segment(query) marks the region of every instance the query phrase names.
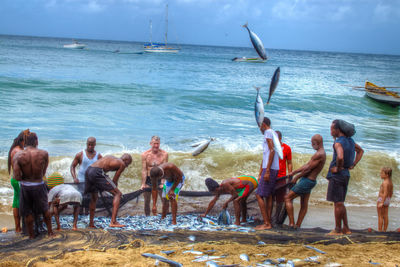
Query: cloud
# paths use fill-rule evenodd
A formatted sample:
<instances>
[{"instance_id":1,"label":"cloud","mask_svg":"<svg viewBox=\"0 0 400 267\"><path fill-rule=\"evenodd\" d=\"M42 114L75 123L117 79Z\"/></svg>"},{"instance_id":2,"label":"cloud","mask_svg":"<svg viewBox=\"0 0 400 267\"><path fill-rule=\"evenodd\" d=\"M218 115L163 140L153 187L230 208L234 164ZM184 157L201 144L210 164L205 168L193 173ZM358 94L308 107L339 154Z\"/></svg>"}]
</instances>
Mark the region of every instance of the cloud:
<instances>
[{"instance_id":1,"label":"cloud","mask_svg":"<svg viewBox=\"0 0 400 267\"><path fill-rule=\"evenodd\" d=\"M400 1L379 1L374 9L373 14L373 20L378 23L384 23L390 21L397 21L400 17Z\"/></svg>"}]
</instances>

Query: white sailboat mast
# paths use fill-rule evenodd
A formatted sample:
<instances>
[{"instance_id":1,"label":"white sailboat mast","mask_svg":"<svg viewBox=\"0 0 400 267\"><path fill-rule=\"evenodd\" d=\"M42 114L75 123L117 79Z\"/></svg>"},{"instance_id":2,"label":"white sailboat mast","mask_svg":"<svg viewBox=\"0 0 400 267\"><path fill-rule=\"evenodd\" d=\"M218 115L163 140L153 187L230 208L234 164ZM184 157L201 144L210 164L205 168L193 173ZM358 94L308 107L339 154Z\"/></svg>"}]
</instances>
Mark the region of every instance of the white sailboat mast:
<instances>
[{"instance_id":1,"label":"white sailboat mast","mask_svg":"<svg viewBox=\"0 0 400 267\"><path fill-rule=\"evenodd\" d=\"M150 45L152 45L152 21L150 18Z\"/></svg>"},{"instance_id":2,"label":"white sailboat mast","mask_svg":"<svg viewBox=\"0 0 400 267\"><path fill-rule=\"evenodd\" d=\"M165 40L165 46L167 46L167 42L168 30L168 3L166 6L166 25Z\"/></svg>"}]
</instances>

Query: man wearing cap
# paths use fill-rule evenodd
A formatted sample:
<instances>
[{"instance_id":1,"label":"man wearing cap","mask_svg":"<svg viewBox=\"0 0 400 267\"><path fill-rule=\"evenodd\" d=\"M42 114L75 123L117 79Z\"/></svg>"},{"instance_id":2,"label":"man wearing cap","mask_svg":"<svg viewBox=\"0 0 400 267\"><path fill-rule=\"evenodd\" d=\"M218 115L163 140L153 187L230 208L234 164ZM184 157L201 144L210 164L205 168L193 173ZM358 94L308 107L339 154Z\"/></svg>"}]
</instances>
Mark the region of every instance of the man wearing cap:
<instances>
[{"instance_id":1,"label":"man wearing cap","mask_svg":"<svg viewBox=\"0 0 400 267\"><path fill-rule=\"evenodd\" d=\"M235 213L235 224L239 226L241 222L246 222L247 212L247 199L250 194L257 188L258 182L256 178L252 176L238 176L240 177L235 177L224 180L220 185L214 180L210 178L205 179L205 183L209 191L215 195L215 196L211 201L205 213L200 216L205 217L212 209L219 198L221 194L231 194L231 198L230 198L224 203L223 208L225 210L230 202L233 201ZM242 215L242 220L239 219Z\"/></svg>"}]
</instances>

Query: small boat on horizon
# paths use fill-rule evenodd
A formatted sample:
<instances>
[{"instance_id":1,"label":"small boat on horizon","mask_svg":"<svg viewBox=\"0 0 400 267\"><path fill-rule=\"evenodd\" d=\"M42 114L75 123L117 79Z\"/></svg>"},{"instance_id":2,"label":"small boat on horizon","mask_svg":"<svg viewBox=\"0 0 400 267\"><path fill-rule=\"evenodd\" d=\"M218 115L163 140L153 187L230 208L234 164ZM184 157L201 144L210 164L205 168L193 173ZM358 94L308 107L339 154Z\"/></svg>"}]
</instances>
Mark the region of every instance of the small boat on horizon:
<instances>
[{"instance_id":1,"label":"small boat on horizon","mask_svg":"<svg viewBox=\"0 0 400 267\"><path fill-rule=\"evenodd\" d=\"M239 57L236 57L232 59L232 61L239 62L246 62L261 63L265 62L267 59L264 60L264 59L258 57L256 58Z\"/></svg>"},{"instance_id":2,"label":"small boat on horizon","mask_svg":"<svg viewBox=\"0 0 400 267\"><path fill-rule=\"evenodd\" d=\"M73 40L73 43L71 44L67 44L63 45L64 48L73 49L83 49L87 46L86 45L78 42L79 41Z\"/></svg>"},{"instance_id":3,"label":"small boat on horizon","mask_svg":"<svg viewBox=\"0 0 400 267\"><path fill-rule=\"evenodd\" d=\"M400 106L400 96L398 92L391 91L386 89L386 87L381 87L374 84L370 82L366 81L365 84L365 92L367 96L376 101L388 104L394 107Z\"/></svg>"}]
</instances>

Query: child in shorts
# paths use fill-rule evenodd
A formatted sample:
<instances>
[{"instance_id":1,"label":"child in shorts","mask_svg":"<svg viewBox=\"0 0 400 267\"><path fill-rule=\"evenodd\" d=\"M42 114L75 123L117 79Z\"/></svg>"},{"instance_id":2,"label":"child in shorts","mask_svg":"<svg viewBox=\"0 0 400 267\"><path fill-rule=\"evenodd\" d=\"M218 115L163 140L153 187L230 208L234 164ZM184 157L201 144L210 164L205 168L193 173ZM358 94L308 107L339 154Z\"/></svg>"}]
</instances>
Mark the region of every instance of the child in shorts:
<instances>
[{"instance_id":1,"label":"child in shorts","mask_svg":"<svg viewBox=\"0 0 400 267\"><path fill-rule=\"evenodd\" d=\"M388 210L391 198L392 198L393 192L393 185L391 177L392 175L392 169L389 167L383 167L381 170L380 175L382 180L383 180L381 185L380 187L379 194L377 202L378 224L378 231L384 231L386 232L388 225Z\"/></svg>"}]
</instances>

